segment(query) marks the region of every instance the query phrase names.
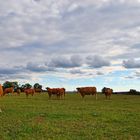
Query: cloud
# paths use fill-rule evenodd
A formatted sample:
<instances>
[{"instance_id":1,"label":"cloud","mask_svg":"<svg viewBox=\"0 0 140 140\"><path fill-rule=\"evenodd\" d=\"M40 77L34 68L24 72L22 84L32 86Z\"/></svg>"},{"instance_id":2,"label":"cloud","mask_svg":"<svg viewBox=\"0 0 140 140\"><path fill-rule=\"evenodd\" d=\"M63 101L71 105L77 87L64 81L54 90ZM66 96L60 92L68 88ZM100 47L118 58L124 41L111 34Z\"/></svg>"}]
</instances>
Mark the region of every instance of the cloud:
<instances>
[{"instance_id":1,"label":"cloud","mask_svg":"<svg viewBox=\"0 0 140 140\"><path fill-rule=\"evenodd\" d=\"M53 73L55 76L66 77L70 78L71 76L76 77L86 76L88 77L91 72L91 76L96 75L100 77L103 77L102 73L106 73L124 69L125 68L139 68L140 48L139 50L140 26L139 16L140 14L140 0L120 0L116 1L112 0L100 0L96 1L92 0L88 0L84 1L80 0L59 0L59 2L48 0L26 0L22 1L14 0L7 0L5 1L0 1L1 8L0 9L0 57L1 58L0 65L0 73L1 77L7 77L16 78L21 76L21 80L24 75L31 77L32 80L38 78L42 73L42 77ZM14 66L16 66L22 67L20 68ZM128 74L124 75L128 77ZM122 60L123 62L123 68L122 65Z\"/></svg>"},{"instance_id":2,"label":"cloud","mask_svg":"<svg viewBox=\"0 0 140 140\"><path fill-rule=\"evenodd\" d=\"M15 68L1 68L0 70L0 74L2 75L6 75L9 74L7 75L12 74L19 73L20 70Z\"/></svg>"},{"instance_id":3,"label":"cloud","mask_svg":"<svg viewBox=\"0 0 140 140\"><path fill-rule=\"evenodd\" d=\"M123 62L123 66L126 68L131 69L136 68L140 68L140 60L130 59L128 60L124 60Z\"/></svg>"},{"instance_id":4,"label":"cloud","mask_svg":"<svg viewBox=\"0 0 140 140\"><path fill-rule=\"evenodd\" d=\"M46 67L42 65L40 65L36 63L37 64L29 62L26 67L26 69L31 71L34 72L43 72L47 71L47 67Z\"/></svg>"},{"instance_id":5,"label":"cloud","mask_svg":"<svg viewBox=\"0 0 140 140\"><path fill-rule=\"evenodd\" d=\"M69 71L71 72L69 73L74 74L78 74L82 75L86 73L84 72L79 69L73 69Z\"/></svg>"},{"instance_id":6,"label":"cloud","mask_svg":"<svg viewBox=\"0 0 140 140\"><path fill-rule=\"evenodd\" d=\"M103 75L104 75L104 73L99 71L96 73L96 74L100 76Z\"/></svg>"},{"instance_id":7,"label":"cloud","mask_svg":"<svg viewBox=\"0 0 140 140\"><path fill-rule=\"evenodd\" d=\"M49 67L62 68L67 68L80 67L82 65L82 61L81 57L78 56L78 55L74 55L72 56L69 58L68 58L64 56L60 56L52 58L50 62L48 64Z\"/></svg>"},{"instance_id":8,"label":"cloud","mask_svg":"<svg viewBox=\"0 0 140 140\"><path fill-rule=\"evenodd\" d=\"M100 68L106 66L110 66L110 63L108 59L107 61L107 59L100 56L94 55L96 56L89 56L85 59L87 59L87 64L91 67L96 68Z\"/></svg>"},{"instance_id":9,"label":"cloud","mask_svg":"<svg viewBox=\"0 0 140 140\"><path fill-rule=\"evenodd\" d=\"M31 80L31 76L27 74L12 74L8 75L10 74L6 75L0 74L1 81L5 81L9 80L13 81L14 79L14 81L18 80L19 82L19 79L22 83L24 80Z\"/></svg>"}]
</instances>

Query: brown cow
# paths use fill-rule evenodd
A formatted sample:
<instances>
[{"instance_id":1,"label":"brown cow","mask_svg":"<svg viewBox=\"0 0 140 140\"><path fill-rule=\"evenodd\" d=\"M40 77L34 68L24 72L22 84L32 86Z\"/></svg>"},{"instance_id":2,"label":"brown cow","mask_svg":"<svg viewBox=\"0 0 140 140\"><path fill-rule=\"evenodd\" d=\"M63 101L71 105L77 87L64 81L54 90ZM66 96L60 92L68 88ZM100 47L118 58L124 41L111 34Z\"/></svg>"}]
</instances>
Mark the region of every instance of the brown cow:
<instances>
[{"instance_id":1,"label":"brown cow","mask_svg":"<svg viewBox=\"0 0 140 140\"><path fill-rule=\"evenodd\" d=\"M96 100L97 98L97 92L96 87L80 87L76 88L79 93L80 93L82 97L83 99L85 95L95 95Z\"/></svg>"},{"instance_id":2,"label":"brown cow","mask_svg":"<svg viewBox=\"0 0 140 140\"><path fill-rule=\"evenodd\" d=\"M65 89L63 88L51 88L47 87L47 89L46 87L49 97L50 100L52 95L56 95L59 100L61 98L62 100L62 96L65 96Z\"/></svg>"},{"instance_id":3,"label":"brown cow","mask_svg":"<svg viewBox=\"0 0 140 140\"><path fill-rule=\"evenodd\" d=\"M31 94L33 96L35 92L35 90L33 89L25 89L24 91L26 94L27 99L28 97L28 95Z\"/></svg>"},{"instance_id":4,"label":"brown cow","mask_svg":"<svg viewBox=\"0 0 140 140\"><path fill-rule=\"evenodd\" d=\"M104 87L102 90L102 93L104 93L106 97L106 100L108 96L110 100L110 98L112 93L113 93L113 89Z\"/></svg>"},{"instance_id":5,"label":"brown cow","mask_svg":"<svg viewBox=\"0 0 140 140\"><path fill-rule=\"evenodd\" d=\"M42 91L42 89L38 88L33 89L36 91L34 92L41 93Z\"/></svg>"},{"instance_id":6,"label":"brown cow","mask_svg":"<svg viewBox=\"0 0 140 140\"><path fill-rule=\"evenodd\" d=\"M4 91L3 95L7 94L8 93L12 93L13 95L14 91L14 88L12 87L8 88L5 88Z\"/></svg>"},{"instance_id":7,"label":"brown cow","mask_svg":"<svg viewBox=\"0 0 140 140\"><path fill-rule=\"evenodd\" d=\"M19 96L21 92L21 91L18 87L18 89L16 91Z\"/></svg>"},{"instance_id":8,"label":"brown cow","mask_svg":"<svg viewBox=\"0 0 140 140\"><path fill-rule=\"evenodd\" d=\"M58 90L59 99L60 97L62 100L62 97L65 98L65 88L60 88L56 89Z\"/></svg>"},{"instance_id":9,"label":"brown cow","mask_svg":"<svg viewBox=\"0 0 140 140\"><path fill-rule=\"evenodd\" d=\"M1 83L0 86L0 96L3 96L3 89Z\"/></svg>"}]
</instances>

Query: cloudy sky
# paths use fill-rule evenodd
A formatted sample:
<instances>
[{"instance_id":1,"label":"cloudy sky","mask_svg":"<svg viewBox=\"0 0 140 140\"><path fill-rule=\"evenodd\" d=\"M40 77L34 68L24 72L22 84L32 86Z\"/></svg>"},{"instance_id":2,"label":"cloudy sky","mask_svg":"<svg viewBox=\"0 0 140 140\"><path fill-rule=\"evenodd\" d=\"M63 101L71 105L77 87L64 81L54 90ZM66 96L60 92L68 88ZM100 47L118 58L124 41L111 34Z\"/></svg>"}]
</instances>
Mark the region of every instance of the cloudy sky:
<instances>
[{"instance_id":1,"label":"cloudy sky","mask_svg":"<svg viewBox=\"0 0 140 140\"><path fill-rule=\"evenodd\" d=\"M112 87L114 91L127 90L134 88L140 91L140 0L57 0L0 0L0 83L4 83L4 81L18 81L21 85L28 82L32 84L38 82L43 85L44 88L48 86L51 87L64 87L68 90L74 90L78 86L96 86L99 91L105 86Z\"/></svg>"}]
</instances>

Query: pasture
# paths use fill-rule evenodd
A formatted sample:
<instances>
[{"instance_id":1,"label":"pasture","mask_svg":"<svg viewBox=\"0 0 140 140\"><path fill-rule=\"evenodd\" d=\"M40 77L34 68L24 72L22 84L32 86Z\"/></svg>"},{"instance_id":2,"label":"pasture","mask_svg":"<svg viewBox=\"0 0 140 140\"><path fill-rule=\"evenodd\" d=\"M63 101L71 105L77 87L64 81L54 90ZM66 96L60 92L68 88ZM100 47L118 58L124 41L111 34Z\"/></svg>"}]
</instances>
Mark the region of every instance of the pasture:
<instances>
[{"instance_id":1,"label":"pasture","mask_svg":"<svg viewBox=\"0 0 140 140\"><path fill-rule=\"evenodd\" d=\"M27 100L24 93L19 96L17 95L7 95L0 98L0 107L2 111L0 114L0 140L140 140L140 96L124 95L112 95L111 100L106 100L104 95L98 95L98 100L95 100L95 96L86 96L83 100L79 94L66 94L66 98L63 100L56 100L54 96L50 101L48 98L48 94L35 94L35 96L30 96Z\"/></svg>"}]
</instances>

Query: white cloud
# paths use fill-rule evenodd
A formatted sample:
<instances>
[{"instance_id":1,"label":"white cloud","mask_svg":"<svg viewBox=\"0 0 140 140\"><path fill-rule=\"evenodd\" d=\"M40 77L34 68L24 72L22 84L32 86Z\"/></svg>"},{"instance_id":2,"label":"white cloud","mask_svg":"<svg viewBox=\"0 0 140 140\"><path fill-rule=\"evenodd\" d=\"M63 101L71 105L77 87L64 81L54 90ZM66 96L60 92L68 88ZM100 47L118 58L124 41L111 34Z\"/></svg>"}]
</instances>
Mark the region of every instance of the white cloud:
<instances>
[{"instance_id":1,"label":"white cloud","mask_svg":"<svg viewBox=\"0 0 140 140\"><path fill-rule=\"evenodd\" d=\"M0 67L10 66L10 68L14 68L14 66L21 66L28 69L31 72L35 73L35 69L39 71L48 74L49 68L51 74L53 73L52 69L47 67L45 63L59 67L63 67L63 71L54 71L55 74L62 75L65 77L71 77L73 73L78 73L85 76L89 76L90 73L100 74L96 68L99 67L101 73L106 73L121 69L125 70L122 66L122 62L125 58L124 65L126 67L138 67L138 62L133 60L133 64L128 63L132 60L139 59L140 48L139 50L140 26L139 16L140 14L140 0L97 0L99 1L88 0L84 1L80 0L75 1L73 0L61 0L57 1L51 0L25 0L21 1L17 0L7 0L5 1L0 1L0 59L1 57ZM102 56L95 59L95 57L89 60L88 63L84 60L89 56ZM67 67L71 68L77 65L78 69L74 70L67 70ZM89 65L93 66L95 70L88 68ZM39 74L33 74L32 77L38 77ZM73 56L79 56L76 58L70 58ZM18 75L20 77L19 72ZM108 67L101 67L106 66Z\"/></svg>"}]
</instances>

